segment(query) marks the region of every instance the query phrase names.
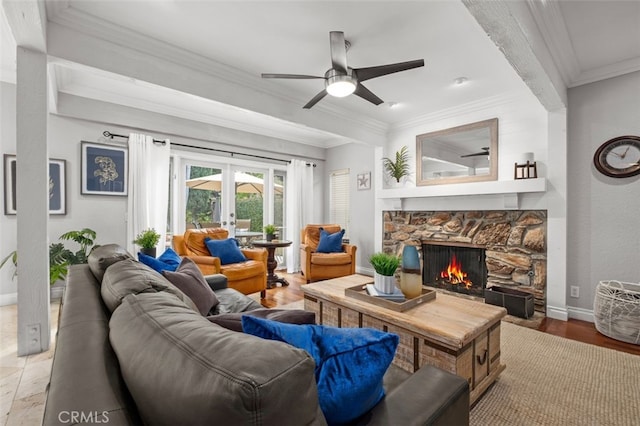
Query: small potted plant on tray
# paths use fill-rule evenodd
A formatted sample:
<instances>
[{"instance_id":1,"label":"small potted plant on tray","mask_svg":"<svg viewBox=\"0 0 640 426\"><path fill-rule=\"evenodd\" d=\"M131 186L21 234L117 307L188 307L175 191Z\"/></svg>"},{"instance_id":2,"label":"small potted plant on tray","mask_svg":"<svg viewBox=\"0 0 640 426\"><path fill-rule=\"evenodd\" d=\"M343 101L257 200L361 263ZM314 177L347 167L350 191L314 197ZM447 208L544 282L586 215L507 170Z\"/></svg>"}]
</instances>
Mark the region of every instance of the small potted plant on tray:
<instances>
[{"instance_id":1,"label":"small potted plant on tray","mask_svg":"<svg viewBox=\"0 0 640 426\"><path fill-rule=\"evenodd\" d=\"M149 256L156 257L156 246L160 239L160 234L156 232L154 228L150 228L143 231L138 234L133 242L135 244L141 247L141 252Z\"/></svg>"},{"instance_id":2,"label":"small potted plant on tray","mask_svg":"<svg viewBox=\"0 0 640 426\"><path fill-rule=\"evenodd\" d=\"M369 261L375 269L374 280L374 288L381 293L393 293L395 290L395 272L400 264L401 258L398 256L391 254L382 252L378 252L370 256Z\"/></svg>"}]
</instances>

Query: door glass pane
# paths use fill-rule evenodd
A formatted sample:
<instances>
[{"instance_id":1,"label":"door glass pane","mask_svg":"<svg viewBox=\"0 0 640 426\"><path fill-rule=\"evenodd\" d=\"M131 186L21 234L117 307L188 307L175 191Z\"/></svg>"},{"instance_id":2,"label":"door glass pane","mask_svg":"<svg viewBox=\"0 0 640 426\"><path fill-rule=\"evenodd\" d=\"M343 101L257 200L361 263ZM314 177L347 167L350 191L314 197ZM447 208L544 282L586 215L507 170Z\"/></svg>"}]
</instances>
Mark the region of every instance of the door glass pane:
<instances>
[{"instance_id":1,"label":"door glass pane","mask_svg":"<svg viewBox=\"0 0 640 426\"><path fill-rule=\"evenodd\" d=\"M264 181L265 173L247 170L238 170L234 172L235 192L235 219L236 225L235 234L242 246L250 246L252 240L257 239L262 237L262 233L264 213Z\"/></svg>"},{"instance_id":2,"label":"door glass pane","mask_svg":"<svg viewBox=\"0 0 640 426\"><path fill-rule=\"evenodd\" d=\"M193 228L220 227L222 208L222 169L188 165L186 167L186 210L185 214L186 222L186 229Z\"/></svg>"}]
</instances>

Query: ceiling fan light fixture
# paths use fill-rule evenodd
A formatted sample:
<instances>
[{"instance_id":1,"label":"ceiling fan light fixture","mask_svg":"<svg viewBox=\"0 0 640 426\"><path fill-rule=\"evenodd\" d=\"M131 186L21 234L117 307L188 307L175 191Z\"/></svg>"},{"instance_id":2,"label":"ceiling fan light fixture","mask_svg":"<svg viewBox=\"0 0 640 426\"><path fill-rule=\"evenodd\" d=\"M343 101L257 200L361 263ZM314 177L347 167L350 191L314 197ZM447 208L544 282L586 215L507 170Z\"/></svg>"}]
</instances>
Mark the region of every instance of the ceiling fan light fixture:
<instances>
[{"instance_id":1,"label":"ceiling fan light fixture","mask_svg":"<svg viewBox=\"0 0 640 426\"><path fill-rule=\"evenodd\" d=\"M336 97L345 97L353 93L356 88L356 84L352 77L348 75L335 75L330 77L326 81L326 90L329 95Z\"/></svg>"}]
</instances>

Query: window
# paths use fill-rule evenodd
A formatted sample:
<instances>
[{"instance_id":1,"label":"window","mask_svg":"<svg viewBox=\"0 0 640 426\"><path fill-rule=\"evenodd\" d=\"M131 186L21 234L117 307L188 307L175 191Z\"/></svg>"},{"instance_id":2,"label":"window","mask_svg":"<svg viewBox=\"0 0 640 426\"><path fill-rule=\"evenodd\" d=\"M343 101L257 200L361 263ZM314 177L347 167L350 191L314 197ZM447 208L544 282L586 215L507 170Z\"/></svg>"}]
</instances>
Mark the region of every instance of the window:
<instances>
[{"instance_id":1,"label":"window","mask_svg":"<svg viewBox=\"0 0 640 426\"><path fill-rule=\"evenodd\" d=\"M349 220L350 216L349 195L349 184L350 178L349 169L341 169L330 173L330 222L332 223L339 224L345 231L345 237L349 235Z\"/></svg>"}]
</instances>

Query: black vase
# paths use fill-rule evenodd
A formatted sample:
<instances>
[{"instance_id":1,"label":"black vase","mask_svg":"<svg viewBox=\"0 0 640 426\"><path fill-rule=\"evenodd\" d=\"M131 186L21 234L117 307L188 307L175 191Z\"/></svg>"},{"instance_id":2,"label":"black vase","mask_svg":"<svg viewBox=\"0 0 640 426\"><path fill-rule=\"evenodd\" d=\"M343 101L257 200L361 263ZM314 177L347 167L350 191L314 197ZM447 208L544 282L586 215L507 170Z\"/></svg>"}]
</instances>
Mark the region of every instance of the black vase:
<instances>
[{"instance_id":1,"label":"black vase","mask_svg":"<svg viewBox=\"0 0 640 426\"><path fill-rule=\"evenodd\" d=\"M266 239L267 241L271 241L275 239L275 234L266 234Z\"/></svg>"},{"instance_id":2,"label":"black vase","mask_svg":"<svg viewBox=\"0 0 640 426\"><path fill-rule=\"evenodd\" d=\"M142 253L155 258L156 256L156 247L151 247L153 248L141 248L140 252L142 252Z\"/></svg>"}]
</instances>

